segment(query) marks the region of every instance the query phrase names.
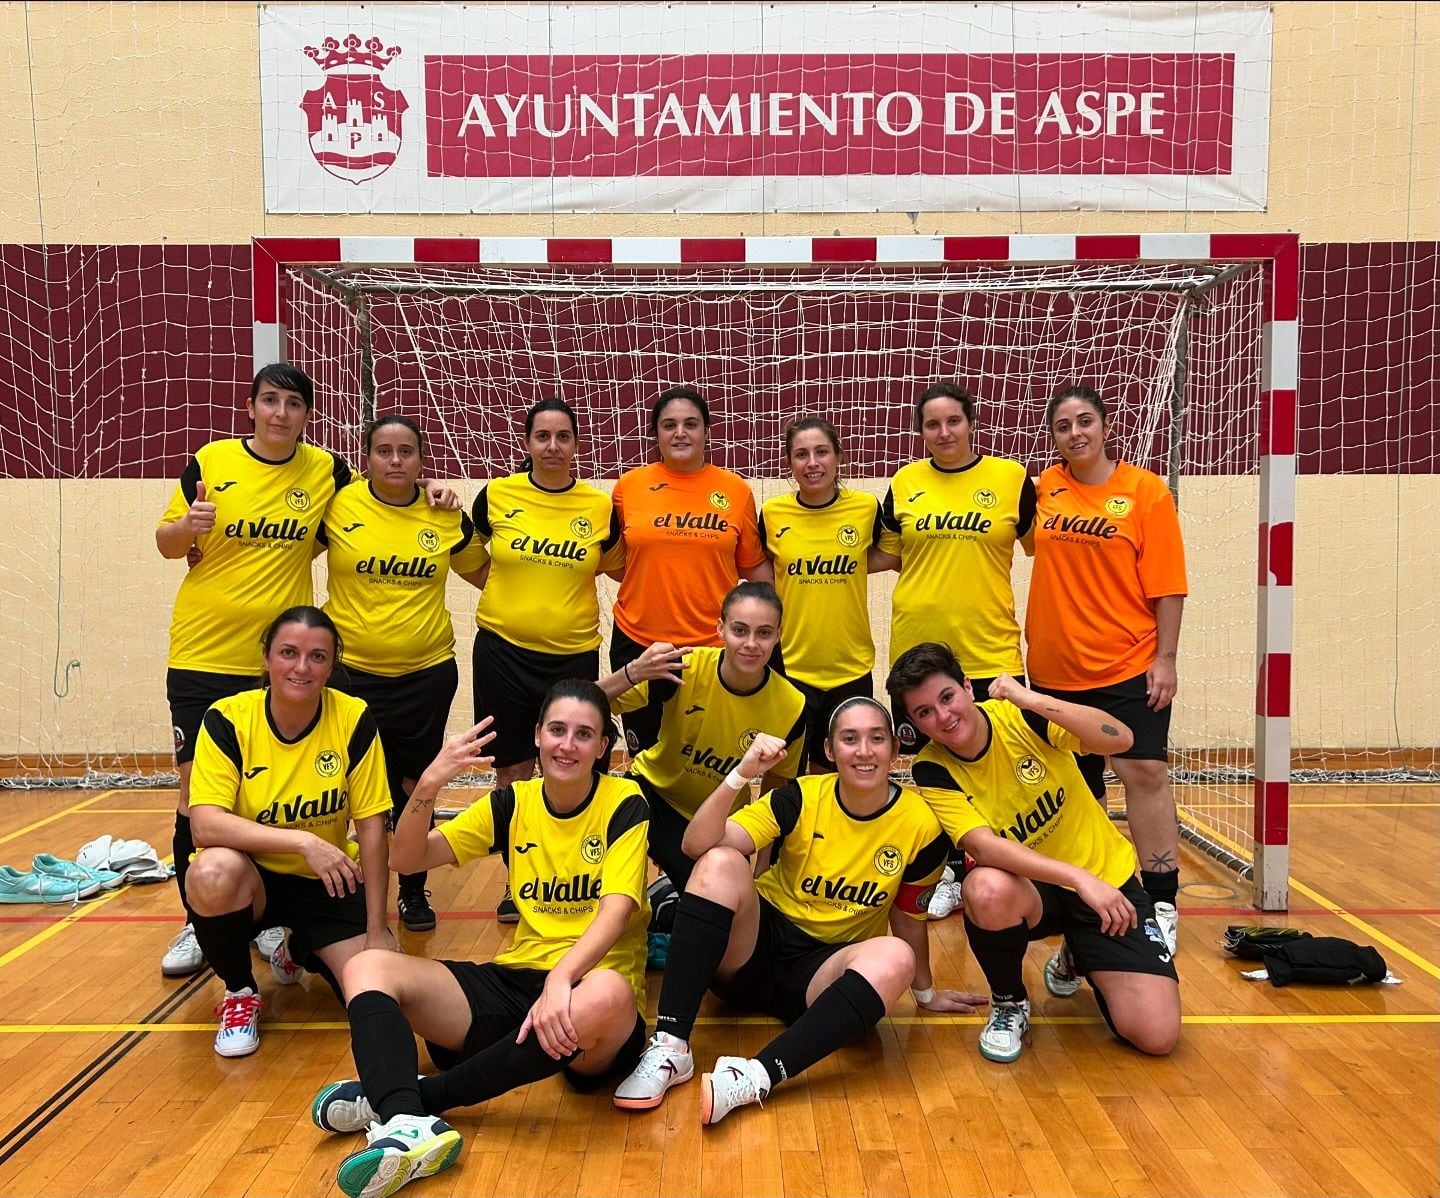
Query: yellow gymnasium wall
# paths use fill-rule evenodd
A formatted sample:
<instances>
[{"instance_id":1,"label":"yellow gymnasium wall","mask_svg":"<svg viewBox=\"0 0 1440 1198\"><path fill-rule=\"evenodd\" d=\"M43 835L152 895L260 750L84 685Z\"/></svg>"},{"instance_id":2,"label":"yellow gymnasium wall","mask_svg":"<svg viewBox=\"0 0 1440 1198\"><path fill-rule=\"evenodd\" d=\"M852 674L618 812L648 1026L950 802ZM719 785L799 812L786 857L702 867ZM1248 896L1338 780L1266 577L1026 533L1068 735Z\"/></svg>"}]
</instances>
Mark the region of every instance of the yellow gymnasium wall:
<instances>
[{"instance_id":1,"label":"yellow gymnasium wall","mask_svg":"<svg viewBox=\"0 0 1440 1198\"><path fill-rule=\"evenodd\" d=\"M844 214L271 217L262 210L256 6L236 3L0 5L0 243L244 243L256 235L743 234L1226 231L1297 230L1304 242L1431 241L1440 231L1440 4L1276 4L1268 212ZM158 558L151 531L173 485L166 480L0 480L0 516L8 549L0 566L0 624L11 667L0 690L0 755L164 751L169 747L163 681L168 614L182 565ZM1438 611L1433 597L1440 559L1429 516L1440 504L1435 473L1302 476L1298 485L1294 744L1298 746L1434 746L1437 742ZM1193 584L1240 632L1207 632L1217 651L1197 658L1198 631L1184 637L1176 742L1196 746L1249 743L1253 700L1253 486L1219 477L1182 481ZM470 597L458 583L452 596L463 674L454 723L467 715ZM875 581L876 609L883 611L889 583ZM1323 395L1343 420L1344 394ZM468 501L484 479L458 483ZM1026 568L1017 564L1017 593L1023 597ZM184 404L185 394L166 394L156 402Z\"/></svg>"}]
</instances>

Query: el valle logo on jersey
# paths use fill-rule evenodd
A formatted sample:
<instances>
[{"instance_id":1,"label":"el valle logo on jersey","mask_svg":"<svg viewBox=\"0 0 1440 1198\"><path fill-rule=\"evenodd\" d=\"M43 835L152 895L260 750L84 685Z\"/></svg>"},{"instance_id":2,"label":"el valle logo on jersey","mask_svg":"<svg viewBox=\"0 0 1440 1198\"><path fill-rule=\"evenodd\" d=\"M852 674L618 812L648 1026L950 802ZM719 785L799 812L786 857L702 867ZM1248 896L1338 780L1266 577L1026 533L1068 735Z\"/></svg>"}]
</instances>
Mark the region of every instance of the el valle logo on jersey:
<instances>
[{"instance_id":1,"label":"el valle logo on jersey","mask_svg":"<svg viewBox=\"0 0 1440 1198\"><path fill-rule=\"evenodd\" d=\"M402 52L398 46L385 47L375 36L363 41L353 32L340 41L327 36L319 47L307 46L304 51L325 73L325 83L305 93L299 104L307 119L310 148L318 164L330 174L357 185L382 174L394 164L402 143L402 122L408 103L404 95L381 82L381 71Z\"/></svg>"}]
</instances>

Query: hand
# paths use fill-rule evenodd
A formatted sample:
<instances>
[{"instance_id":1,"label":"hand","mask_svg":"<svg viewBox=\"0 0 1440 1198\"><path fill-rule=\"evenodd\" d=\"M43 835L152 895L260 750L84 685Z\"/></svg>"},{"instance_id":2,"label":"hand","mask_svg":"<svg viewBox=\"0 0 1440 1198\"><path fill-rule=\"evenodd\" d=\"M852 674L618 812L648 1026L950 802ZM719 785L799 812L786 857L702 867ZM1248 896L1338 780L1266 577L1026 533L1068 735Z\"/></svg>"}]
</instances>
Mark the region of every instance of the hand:
<instances>
[{"instance_id":1,"label":"hand","mask_svg":"<svg viewBox=\"0 0 1440 1198\"><path fill-rule=\"evenodd\" d=\"M988 692L989 698L1007 701L1017 706L1021 706L1021 700L1032 692L1015 680L1011 675L1001 673L989 685Z\"/></svg>"},{"instance_id":2,"label":"hand","mask_svg":"<svg viewBox=\"0 0 1440 1198\"><path fill-rule=\"evenodd\" d=\"M1158 711L1170 704L1176 694L1178 685L1176 664L1174 658L1158 658L1146 672L1146 682L1147 704L1150 709Z\"/></svg>"},{"instance_id":3,"label":"hand","mask_svg":"<svg viewBox=\"0 0 1440 1198\"><path fill-rule=\"evenodd\" d=\"M364 948L368 950L374 950L396 952L400 951L398 944L388 925L376 932L366 932Z\"/></svg>"},{"instance_id":4,"label":"hand","mask_svg":"<svg viewBox=\"0 0 1440 1198\"><path fill-rule=\"evenodd\" d=\"M759 733L745 753L739 768L741 773L752 778L762 776L780 763L786 757L787 743L781 738L765 733Z\"/></svg>"},{"instance_id":5,"label":"hand","mask_svg":"<svg viewBox=\"0 0 1440 1198\"><path fill-rule=\"evenodd\" d=\"M487 716L471 728L448 738L437 756L424 772L437 790L467 771L485 771L493 767L493 757L483 752L497 734L490 730L492 717Z\"/></svg>"},{"instance_id":6,"label":"hand","mask_svg":"<svg viewBox=\"0 0 1440 1198\"><path fill-rule=\"evenodd\" d=\"M203 558L204 554L196 544L191 544L187 551L186 555L187 567L191 569L195 568Z\"/></svg>"},{"instance_id":7,"label":"hand","mask_svg":"<svg viewBox=\"0 0 1440 1198\"><path fill-rule=\"evenodd\" d=\"M206 496L207 492L205 483L201 480L196 483L196 495L184 519L189 532L196 536L206 534L213 530L216 520L216 508L214 503L207 500Z\"/></svg>"},{"instance_id":8,"label":"hand","mask_svg":"<svg viewBox=\"0 0 1440 1198\"><path fill-rule=\"evenodd\" d=\"M355 892L363 877L361 869L345 851L313 834L307 833L307 840L301 854L312 871L324 884L329 895L336 898Z\"/></svg>"},{"instance_id":9,"label":"hand","mask_svg":"<svg viewBox=\"0 0 1440 1198\"><path fill-rule=\"evenodd\" d=\"M429 506L445 510L458 510L462 505L459 494L448 485L432 480L426 483L426 495Z\"/></svg>"},{"instance_id":10,"label":"hand","mask_svg":"<svg viewBox=\"0 0 1440 1198\"><path fill-rule=\"evenodd\" d=\"M1138 925L1138 917L1133 905L1120 890L1091 875L1087 875L1085 880L1076 886L1076 894L1100 917L1102 933L1118 937Z\"/></svg>"},{"instance_id":11,"label":"hand","mask_svg":"<svg viewBox=\"0 0 1440 1198\"><path fill-rule=\"evenodd\" d=\"M922 1010L938 1013L974 1014L990 1003L988 995L960 991L949 989L936 989L933 997L928 1003L922 1004L917 1001L917 1007Z\"/></svg>"},{"instance_id":12,"label":"hand","mask_svg":"<svg viewBox=\"0 0 1440 1198\"><path fill-rule=\"evenodd\" d=\"M686 667L686 660L693 650L689 647L677 647L667 642L657 642L647 647L638 658L629 663L628 674L636 683L647 680L663 680L679 684L683 679L683 672Z\"/></svg>"},{"instance_id":13,"label":"hand","mask_svg":"<svg viewBox=\"0 0 1440 1198\"><path fill-rule=\"evenodd\" d=\"M552 971L547 977L541 995L532 1006L520 1028L515 1043L523 1043L530 1031L534 1032L543 1050L556 1060L567 1058L581 1048L570 1015L572 988L568 980Z\"/></svg>"}]
</instances>

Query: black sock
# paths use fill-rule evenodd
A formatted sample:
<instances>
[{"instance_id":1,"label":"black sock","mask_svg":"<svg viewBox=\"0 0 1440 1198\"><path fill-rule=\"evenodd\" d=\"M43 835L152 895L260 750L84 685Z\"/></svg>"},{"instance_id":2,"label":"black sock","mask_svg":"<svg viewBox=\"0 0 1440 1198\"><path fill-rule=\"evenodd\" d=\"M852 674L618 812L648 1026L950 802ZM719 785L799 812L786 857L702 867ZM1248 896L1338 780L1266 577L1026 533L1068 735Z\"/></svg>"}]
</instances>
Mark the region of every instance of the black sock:
<instances>
[{"instance_id":1,"label":"black sock","mask_svg":"<svg viewBox=\"0 0 1440 1198\"><path fill-rule=\"evenodd\" d=\"M1141 871L1141 882L1144 889L1154 903L1164 902L1173 905L1177 905L1179 873L1177 869L1164 872Z\"/></svg>"},{"instance_id":2,"label":"black sock","mask_svg":"<svg viewBox=\"0 0 1440 1198\"><path fill-rule=\"evenodd\" d=\"M993 1000L999 1002L1020 1002L1029 996L1023 979L1023 960L1029 940L1029 927L1023 920L1012 927L997 931L981 929L966 916L965 928L970 947L990 986Z\"/></svg>"},{"instance_id":3,"label":"black sock","mask_svg":"<svg viewBox=\"0 0 1440 1198\"><path fill-rule=\"evenodd\" d=\"M538 1037L532 1030L523 1043L515 1044L517 1028L477 1054L459 1062L452 1068L438 1075L422 1078L419 1084L419 1092L426 1114L439 1115L455 1107L471 1106L497 1097L510 1091L557 1074L579 1052L560 1060L550 1057L540 1045Z\"/></svg>"},{"instance_id":4,"label":"black sock","mask_svg":"<svg viewBox=\"0 0 1440 1198\"><path fill-rule=\"evenodd\" d=\"M347 1007L353 1054L364 1094L379 1121L387 1122L398 1114L419 1115L428 1113L422 1105L417 1079L418 1055L412 1028L395 999L380 991L365 991L353 996Z\"/></svg>"},{"instance_id":5,"label":"black sock","mask_svg":"<svg viewBox=\"0 0 1440 1198\"><path fill-rule=\"evenodd\" d=\"M725 906L691 893L684 893L678 903L669 948L669 955L659 998L656 1029L689 1041L700 1004L728 947L734 912Z\"/></svg>"},{"instance_id":6,"label":"black sock","mask_svg":"<svg viewBox=\"0 0 1440 1198\"><path fill-rule=\"evenodd\" d=\"M415 874L399 874L398 892L401 897L415 897L423 894L428 877L428 871Z\"/></svg>"},{"instance_id":7,"label":"black sock","mask_svg":"<svg viewBox=\"0 0 1440 1198\"><path fill-rule=\"evenodd\" d=\"M769 1075L772 1087L798 1074L838 1049L862 1038L885 1015L885 1004L868 980L854 970L846 970L834 983L824 990L797 1020L756 1055Z\"/></svg>"},{"instance_id":8,"label":"black sock","mask_svg":"<svg viewBox=\"0 0 1440 1198\"><path fill-rule=\"evenodd\" d=\"M229 991L234 992L248 987L258 993L258 988L252 972L250 942L254 927L252 909L248 906L217 916L202 916L192 913L190 917L198 943L207 962Z\"/></svg>"},{"instance_id":9,"label":"black sock","mask_svg":"<svg viewBox=\"0 0 1440 1198\"><path fill-rule=\"evenodd\" d=\"M1076 761L1082 776L1095 799L1104 805L1106 800L1106 786L1104 778L1106 766L1106 759L1103 755L1093 754L1075 754Z\"/></svg>"},{"instance_id":10,"label":"black sock","mask_svg":"<svg viewBox=\"0 0 1440 1198\"><path fill-rule=\"evenodd\" d=\"M176 881L181 899L187 914L187 919L192 918L185 890L185 882L190 862L190 858L196 849L191 829L191 822L189 817L177 811L172 839L173 861Z\"/></svg>"}]
</instances>

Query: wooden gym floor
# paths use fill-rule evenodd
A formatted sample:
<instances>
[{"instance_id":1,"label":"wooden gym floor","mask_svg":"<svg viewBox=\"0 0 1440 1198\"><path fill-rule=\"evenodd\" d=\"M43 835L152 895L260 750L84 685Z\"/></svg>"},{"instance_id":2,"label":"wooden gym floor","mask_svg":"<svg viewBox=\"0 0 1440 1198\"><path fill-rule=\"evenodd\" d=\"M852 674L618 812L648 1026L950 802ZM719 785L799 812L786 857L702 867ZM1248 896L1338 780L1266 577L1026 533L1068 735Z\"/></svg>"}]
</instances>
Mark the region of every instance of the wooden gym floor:
<instances>
[{"instance_id":1,"label":"wooden gym floor","mask_svg":"<svg viewBox=\"0 0 1440 1198\"><path fill-rule=\"evenodd\" d=\"M763 1109L746 1109L701 1132L697 1082L676 1090L658 1113L625 1116L603 1094L579 1097L554 1079L451 1118L467 1139L459 1167L405 1191L421 1195L731 1196L1084 1195L1402 1196L1436 1194L1440 1025L1440 787L1296 787L1292 815L1292 908L1286 917L1257 916L1222 869L1184 850L1180 960L1185 1023L1178 1049L1168 1060L1145 1059L1110 1040L1087 989L1071 1001L1050 998L1039 973L1049 946L1033 946L1027 975L1036 1017L1029 1049L1013 1067L986 1063L974 1048L980 1018L919 1015L906 997L875 1034L779 1090ZM211 974L166 981L157 962L180 923L173 884L133 888L75 907L0 906L0 1196L334 1195L334 1168L356 1141L319 1133L307 1118L310 1098L325 1081L354 1075L341 1011L320 979L267 990L260 1052L229 1062L211 1052L218 984ZM0 802L0 861L25 869L39 850L68 856L101 832L143 838L168 853L173 792L7 792ZM1404 984L1360 989L1275 988L1245 981L1216 943L1228 922L1282 922L1375 945ZM431 876L439 929L403 941L415 953L488 959L506 933L491 915L503 881L496 861ZM753 1051L773 1035L773 1026L708 1002L693 1043L705 1068L717 1054ZM936 971L941 984L983 988L957 920L937 926Z\"/></svg>"}]
</instances>

